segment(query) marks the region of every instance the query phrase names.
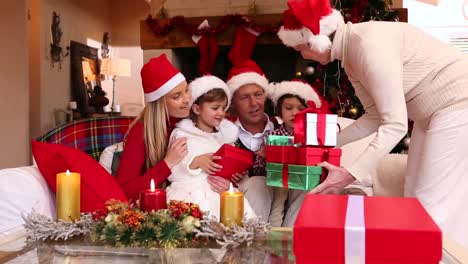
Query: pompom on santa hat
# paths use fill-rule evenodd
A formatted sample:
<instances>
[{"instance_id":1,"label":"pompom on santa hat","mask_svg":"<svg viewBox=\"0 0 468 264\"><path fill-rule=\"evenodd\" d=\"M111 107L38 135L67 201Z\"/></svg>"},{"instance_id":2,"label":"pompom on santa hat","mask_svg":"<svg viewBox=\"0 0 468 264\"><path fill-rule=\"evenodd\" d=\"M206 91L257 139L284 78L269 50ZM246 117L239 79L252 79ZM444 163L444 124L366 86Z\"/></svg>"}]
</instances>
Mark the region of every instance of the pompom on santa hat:
<instances>
[{"instance_id":1,"label":"pompom on santa hat","mask_svg":"<svg viewBox=\"0 0 468 264\"><path fill-rule=\"evenodd\" d=\"M267 97L271 99L275 106L277 106L279 100L283 95L289 94L298 96L303 99L307 102L312 100L319 109L324 103L324 100L316 91L313 87L306 83L300 80L293 80L291 81L283 81L279 83L271 83L267 93Z\"/></svg>"},{"instance_id":2,"label":"pompom on santa hat","mask_svg":"<svg viewBox=\"0 0 468 264\"><path fill-rule=\"evenodd\" d=\"M152 102L157 100L165 95L185 80L185 78L182 73L169 62L165 54L163 54L158 57L150 59L150 61L143 66L141 70L141 75L145 101L148 102Z\"/></svg>"},{"instance_id":3,"label":"pompom on santa hat","mask_svg":"<svg viewBox=\"0 0 468 264\"><path fill-rule=\"evenodd\" d=\"M248 59L234 65L230 71L227 80L227 84L230 90L232 95L241 87L248 84L255 84L261 87L266 91L268 89L269 83L260 67L253 61Z\"/></svg>"},{"instance_id":4,"label":"pompom on santa hat","mask_svg":"<svg viewBox=\"0 0 468 264\"><path fill-rule=\"evenodd\" d=\"M328 36L335 32L339 24L344 22L343 18L340 12L331 8L329 0L289 0L288 3L289 9L284 12L283 17L283 25L278 32L278 36L286 46L295 47L302 44L306 44L312 49L322 52L331 48L331 41Z\"/></svg>"},{"instance_id":5,"label":"pompom on santa hat","mask_svg":"<svg viewBox=\"0 0 468 264\"><path fill-rule=\"evenodd\" d=\"M228 100L227 104L226 109L229 107L231 99L231 93L226 83L218 77L210 75L206 75L196 79L189 83L188 88L191 92L192 96L188 106L191 107L196 100L203 95L214 89L218 88L224 90L227 96Z\"/></svg>"}]
</instances>

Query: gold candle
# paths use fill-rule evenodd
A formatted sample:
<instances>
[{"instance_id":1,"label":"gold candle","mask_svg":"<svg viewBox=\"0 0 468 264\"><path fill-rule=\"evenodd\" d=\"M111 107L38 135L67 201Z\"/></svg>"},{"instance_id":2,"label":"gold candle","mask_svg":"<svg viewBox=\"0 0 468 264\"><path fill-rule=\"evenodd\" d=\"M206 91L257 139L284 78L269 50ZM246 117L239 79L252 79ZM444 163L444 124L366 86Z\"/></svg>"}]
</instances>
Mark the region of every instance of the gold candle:
<instances>
[{"instance_id":1,"label":"gold candle","mask_svg":"<svg viewBox=\"0 0 468 264\"><path fill-rule=\"evenodd\" d=\"M241 192L234 192L233 187L231 182L230 186L230 190L225 192L221 193L220 206L220 221L226 226L231 226L234 224L241 225L244 213L244 194Z\"/></svg>"},{"instance_id":2,"label":"gold candle","mask_svg":"<svg viewBox=\"0 0 468 264\"><path fill-rule=\"evenodd\" d=\"M74 221L80 219L80 174L71 172L70 173L68 169L66 173L57 173L56 204L57 218L67 221Z\"/></svg>"}]
</instances>

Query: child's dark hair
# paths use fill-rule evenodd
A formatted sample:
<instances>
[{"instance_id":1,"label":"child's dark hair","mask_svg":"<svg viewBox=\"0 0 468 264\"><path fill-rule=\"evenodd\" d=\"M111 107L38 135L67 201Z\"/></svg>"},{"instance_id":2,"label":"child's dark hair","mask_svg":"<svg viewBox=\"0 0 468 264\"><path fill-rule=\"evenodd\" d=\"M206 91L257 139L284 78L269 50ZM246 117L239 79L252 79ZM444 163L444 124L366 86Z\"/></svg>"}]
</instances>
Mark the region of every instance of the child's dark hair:
<instances>
[{"instance_id":1,"label":"child's dark hair","mask_svg":"<svg viewBox=\"0 0 468 264\"><path fill-rule=\"evenodd\" d=\"M228 98L227 94L225 92L222 88L214 88L196 99L193 104L202 105L203 103L210 102L215 102L226 101L227 103ZM197 119L197 115L192 111L194 110L190 109L190 117L194 123Z\"/></svg>"},{"instance_id":2,"label":"child's dark hair","mask_svg":"<svg viewBox=\"0 0 468 264\"><path fill-rule=\"evenodd\" d=\"M282 105L284 100L290 98L294 98L298 99L301 104L305 107L309 107L304 99L297 95L289 94L284 94L279 98L275 109L276 109L276 113L275 114L280 117L282 117L282 113L281 111Z\"/></svg>"}]
</instances>

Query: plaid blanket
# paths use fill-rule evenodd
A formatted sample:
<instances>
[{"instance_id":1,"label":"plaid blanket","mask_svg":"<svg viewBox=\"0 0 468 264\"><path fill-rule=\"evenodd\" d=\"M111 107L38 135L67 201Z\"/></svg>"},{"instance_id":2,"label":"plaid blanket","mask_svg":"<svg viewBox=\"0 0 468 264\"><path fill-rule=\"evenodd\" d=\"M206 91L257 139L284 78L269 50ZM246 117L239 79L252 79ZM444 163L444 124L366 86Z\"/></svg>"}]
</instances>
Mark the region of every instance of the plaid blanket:
<instances>
[{"instance_id":1,"label":"plaid blanket","mask_svg":"<svg viewBox=\"0 0 468 264\"><path fill-rule=\"evenodd\" d=\"M107 117L91 118L74 121L57 127L51 130L41 137L37 138L37 141L70 146L80 150L88 154L98 161L102 151L109 146L116 143L122 142L130 124L134 119L134 117L124 117L114 116L112 117Z\"/></svg>"}]
</instances>

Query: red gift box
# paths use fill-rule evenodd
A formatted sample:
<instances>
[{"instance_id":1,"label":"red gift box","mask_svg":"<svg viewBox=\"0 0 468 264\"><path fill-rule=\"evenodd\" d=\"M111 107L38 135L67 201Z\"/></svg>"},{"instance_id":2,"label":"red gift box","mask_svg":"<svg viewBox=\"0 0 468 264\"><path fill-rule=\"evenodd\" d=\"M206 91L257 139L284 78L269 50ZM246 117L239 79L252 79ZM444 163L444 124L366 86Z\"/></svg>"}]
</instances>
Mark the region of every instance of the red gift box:
<instances>
[{"instance_id":1,"label":"red gift box","mask_svg":"<svg viewBox=\"0 0 468 264\"><path fill-rule=\"evenodd\" d=\"M325 161L336 166L340 166L340 163L342 151L341 149L331 148L309 147L298 147L297 150L297 162L296 164L300 165L304 165L315 166L319 163Z\"/></svg>"},{"instance_id":2,"label":"red gift box","mask_svg":"<svg viewBox=\"0 0 468 264\"><path fill-rule=\"evenodd\" d=\"M265 156L266 162L273 163L292 164L296 164L297 160L297 148L292 146L284 146L266 145L265 152Z\"/></svg>"},{"instance_id":3,"label":"red gift box","mask_svg":"<svg viewBox=\"0 0 468 264\"><path fill-rule=\"evenodd\" d=\"M233 174L237 173L241 173L249 169L253 166L253 161L254 157L252 152L236 147L227 144L223 144L219 150L213 156L220 156L222 159L214 161L224 167L215 175L225 178L229 180L231 179Z\"/></svg>"},{"instance_id":4,"label":"red gift box","mask_svg":"<svg viewBox=\"0 0 468 264\"><path fill-rule=\"evenodd\" d=\"M442 232L416 198L347 196L337 195L317 195L309 194L305 198L293 228L293 250L296 257L296 263L342 264L347 263L384 264L438 264L442 256Z\"/></svg>"}]
</instances>

